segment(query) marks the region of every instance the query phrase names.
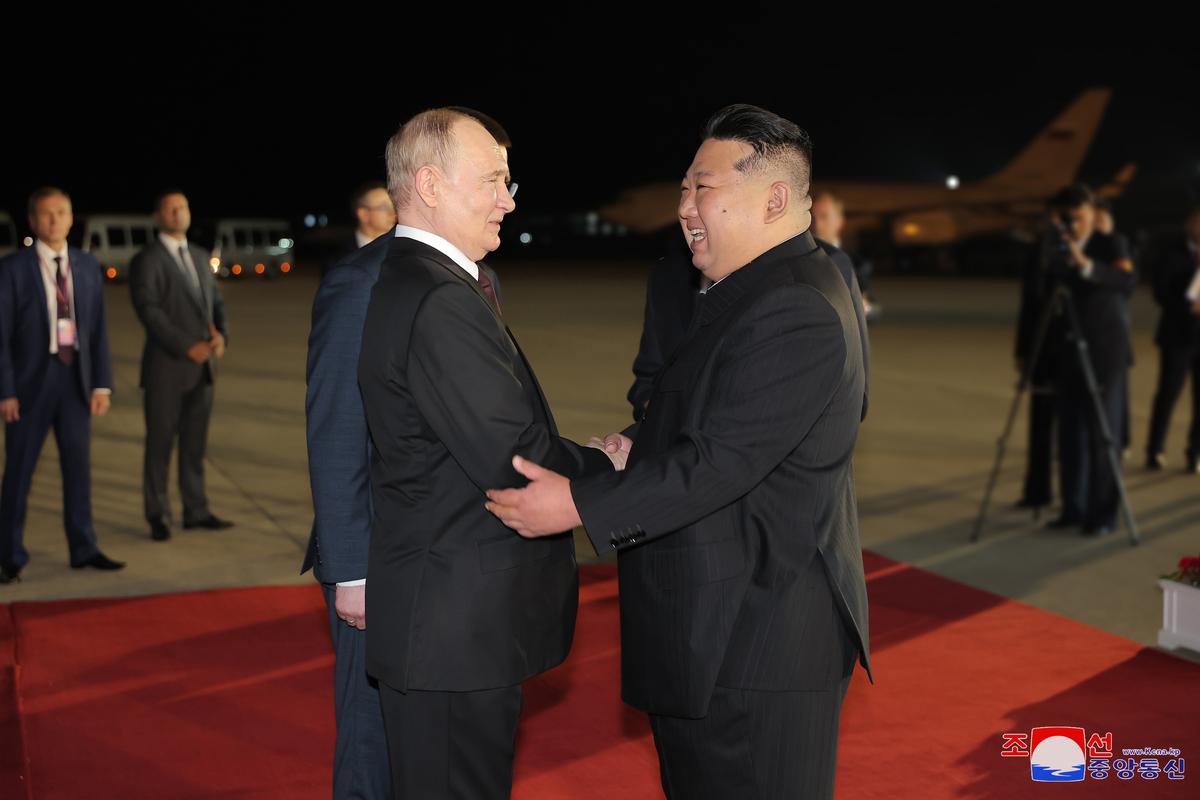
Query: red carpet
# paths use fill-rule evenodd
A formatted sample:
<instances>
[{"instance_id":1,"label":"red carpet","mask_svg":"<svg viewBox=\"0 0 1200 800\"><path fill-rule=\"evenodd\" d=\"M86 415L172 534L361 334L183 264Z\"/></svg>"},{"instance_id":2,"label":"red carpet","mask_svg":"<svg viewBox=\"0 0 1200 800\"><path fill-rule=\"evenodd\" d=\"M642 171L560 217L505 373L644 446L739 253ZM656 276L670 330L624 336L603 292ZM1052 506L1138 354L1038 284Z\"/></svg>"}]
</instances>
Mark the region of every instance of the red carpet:
<instances>
[{"instance_id":1,"label":"red carpet","mask_svg":"<svg viewBox=\"0 0 1200 800\"><path fill-rule=\"evenodd\" d=\"M0 799L65 798L327 798L332 743L331 666L323 602L315 586L258 588L127 599L0 605ZM881 798L1196 797L1200 773L1200 667L1094 629L870 554L867 558L877 686L857 675L844 708L839 761L838 798ZM518 751L516 800L660 799L656 762L645 719L618 701L616 583L612 568L585 568L577 639L568 663L528 685ZM1072 789L1031 783L1028 759L1001 757L1002 734L1053 724L1113 733L1114 748L1177 747L1197 773L1180 780L1110 777Z\"/></svg>"}]
</instances>

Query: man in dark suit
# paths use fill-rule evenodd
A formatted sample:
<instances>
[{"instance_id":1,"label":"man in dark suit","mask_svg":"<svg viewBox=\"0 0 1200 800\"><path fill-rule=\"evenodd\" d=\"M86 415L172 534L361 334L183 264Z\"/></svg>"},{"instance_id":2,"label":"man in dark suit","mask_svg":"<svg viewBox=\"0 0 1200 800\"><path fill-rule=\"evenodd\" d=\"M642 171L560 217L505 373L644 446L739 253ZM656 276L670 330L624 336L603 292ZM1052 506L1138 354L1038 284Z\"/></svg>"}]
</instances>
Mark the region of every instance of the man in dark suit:
<instances>
[{"instance_id":1,"label":"man in dark suit","mask_svg":"<svg viewBox=\"0 0 1200 800\"><path fill-rule=\"evenodd\" d=\"M365 591L372 506L368 473L371 447L357 376L363 328L372 289L394 238L395 214L390 195L383 189L382 200L391 211L389 227L371 242L364 242L329 271L314 298L308 352L306 412L310 477L315 517L301 573L313 569L326 598L335 657L334 696L337 727L333 774L333 798L389 798L391 783L385 731L378 686L368 675L365 659L366 632ZM512 142L498 122L478 111L462 109L486 127L500 145L505 159ZM375 206L370 215L383 215L383 205L375 189L381 184L366 184L357 201ZM499 299L501 295L498 277L485 263L478 266L490 279ZM358 238L371 224L360 210Z\"/></svg>"},{"instance_id":2,"label":"man in dark suit","mask_svg":"<svg viewBox=\"0 0 1200 800\"><path fill-rule=\"evenodd\" d=\"M866 399L864 319L842 275L809 233L810 139L798 126L762 109L739 104L716 112L684 181L679 214L696 266L710 282L685 340L660 372L622 473L568 479L518 456L513 465L532 482L526 489L490 491L488 508L521 534L532 538L582 522L597 548L617 551L620 577L623 699L649 713L667 798L831 798L840 707L856 659L868 664L867 606L852 475L852 454Z\"/></svg>"},{"instance_id":3,"label":"man in dark suit","mask_svg":"<svg viewBox=\"0 0 1200 800\"><path fill-rule=\"evenodd\" d=\"M373 448L370 472L374 516L370 537L366 591L368 673L379 680L396 798L507 798L511 789L513 748L521 697L521 682L563 661L572 640L577 599L577 573L570 533L535 542L523 540L484 510L484 489L522 483L510 464L512 452L527 454L569 475L614 468L601 449L582 448L558 436L548 405L529 366L504 322L492 280L476 262L499 246L499 223L513 208L507 161L498 143L478 121L460 112L439 108L416 115L387 144L388 182L400 221L372 293L363 331L358 377Z\"/></svg>"},{"instance_id":4,"label":"man in dark suit","mask_svg":"<svg viewBox=\"0 0 1200 800\"><path fill-rule=\"evenodd\" d=\"M147 333L142 357L140 384L143 389L146 436L143 477L144 511L154 540L169 540L171 516L167 482L168 464L177 437L179 446L178 468L184 528L224 529L233 525L210 512L204 485L204 458L217 361L224 355L228 333L223 299L208 265L209 254L185 238L191 222L188 199L181 191L169 190L157 197L155 216L160 237L135 256L130 267L130 289L134 308Z\"/></svg>"},{"instance_id":5,"label":"man in dark suit","mask_svg":"<svg viewBox=\"0 0 1200 800\"><path fill-rule=\"evenodd\" d=\"M1092 194L1086 186L1076 184L1061 191L1052 202L1057 225L1046 247L1050 283L1068 287L1099 389L1099 398L1113 446L1119 448L1122 406L1130 354L1130 340L1125 307L1136 286L1136 276L1126 240L1094 230L1095 211ZM1062 515L1048 525L1052 528L1082 527L1084 535L1099 536L1113 532L1119 507L1119 493L1102 430L1069 326L1061 328L1066 339L1060 342L1057 379L1060 479Z\"/></svg>"},{"instance_id":6,"label":"man in dark suit","mask_svg":"<svg viewBox=\"0 0 1200 800\"><path fill-rule=\"evenodd\" d=\"M90 417L107 414L113 387L100 266L92 256L66 244L73 218L70 198L61 190L47 186L34 192L28 203L29 221L37 243L0 260L0 413L5 423L5 469L0 494L0 584L16 581L30 556L22 543L29 488L41 449L49 430L54 428L62 475L64 520L72 567L117 570L125 565L108 558L98 549L90 505Z\"/></svg>"},{"instance_id":7,"label":"man in dark suit","mask_svg":"<svg viewBox=\"0 0 1200 800\"><path fill-rule=\"evenodd\" d=\"M1185 470L1190 473L1200 472L1200 206L1187 216L1182 236L1173 237L1160 251L1151 266L1155 300L1162 310L1154 341L1160 349L1160 369L1147 442L1147 468L1155 471L1166 466L1165 442L1173 408L1190 373L1192 384L1192 415L1185 458Z\"/></svg>"},{"instance_id":8,"label":"man in dark suit","mask_svg":"<svg viewBox=\"0 0 1200 800\"><path fill-rule=\"evenodd\" d=\"M627 397L633 408L634 421L640 421L652 390L654 380L666 360L685 338L693 312L701 294L701 286L708 287L702 273L692 265L690 252L682 239L672 236L667 252L655 265L647 281L643 328L638 351L633 364L634 380ZM853 298L865 308L853 261L843 250L818 237L816 243L832 260L846 282Z\"/></svg>"}]
</instances>

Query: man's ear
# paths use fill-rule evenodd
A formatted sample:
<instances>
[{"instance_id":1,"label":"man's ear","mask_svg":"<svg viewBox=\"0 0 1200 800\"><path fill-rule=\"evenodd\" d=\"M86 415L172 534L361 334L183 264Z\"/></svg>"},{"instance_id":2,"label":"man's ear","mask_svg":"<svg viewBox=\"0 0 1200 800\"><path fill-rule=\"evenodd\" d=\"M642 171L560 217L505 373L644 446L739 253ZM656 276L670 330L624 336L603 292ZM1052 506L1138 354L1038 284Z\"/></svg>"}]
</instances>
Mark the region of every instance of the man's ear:
<instances>
[{"instance_id":1,"label":"man's ear","mask_svg":"<svg viewBox=\"0 0 1200 800\"><path fill-rule=\"evenodd\" d=\"M787 183L782 181L775 181L769 188L764 222L771 223L783 217L788 213L791 200L791 190Z\"/></svg>"},{"instance_id":2,"label":"man's ear","mask_svg":"<svg viewBox=\"0 0 1200 800\"><path fill-rule=\"evenodd\" d=\"M429 208L437 207L443 174L435 166L427 164L418 169L414 177L414 191Z\"/></svg>"}]
</instances>

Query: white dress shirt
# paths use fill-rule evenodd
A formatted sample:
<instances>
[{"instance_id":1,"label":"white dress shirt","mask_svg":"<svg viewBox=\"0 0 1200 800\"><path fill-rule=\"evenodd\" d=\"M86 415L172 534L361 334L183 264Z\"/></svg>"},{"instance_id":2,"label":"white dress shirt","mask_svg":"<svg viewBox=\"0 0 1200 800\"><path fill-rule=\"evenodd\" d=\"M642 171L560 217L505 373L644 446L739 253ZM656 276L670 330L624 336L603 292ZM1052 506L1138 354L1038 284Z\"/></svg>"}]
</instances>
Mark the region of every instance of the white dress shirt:
<instances>
[{"instance_id":1,"label":"white dress shirt","mask_svg":"<svg viewBox=\"0 0 1200 800\"><path fill-rule=\"evenodd\" d=\"M55 356L58 352L57 321L58 317L57 286L57 266L54 259L60 257L64 274L66 278L67 295L71 319L75 323L75 308L73 282L73 274L69 263L67 247L65 243L60 251L56 251L42 241L37 239L36 249L46 296L49 325L49 353Z\"/></svg>"},{"instance_id":2,"label":"white dress shirt","mask_svg":"<svg viewBox=\"0 0 1200 800\"><path fill-rule=\"evenodd\" d=\"M76 308L73 275L68 256L68 249L65 244L60 251L56 251L41 240L37 240L35 247L46 293L49 328L49 353L56 356L58 352L58 335L57 266L53 258L61 257L62 268L64 273L71 320L76 323ZM111 388L103 387L95 387L92 394L112 394ZM79 342L78 328L76 324L76 346Z\"/></svg>"}]
</instances>

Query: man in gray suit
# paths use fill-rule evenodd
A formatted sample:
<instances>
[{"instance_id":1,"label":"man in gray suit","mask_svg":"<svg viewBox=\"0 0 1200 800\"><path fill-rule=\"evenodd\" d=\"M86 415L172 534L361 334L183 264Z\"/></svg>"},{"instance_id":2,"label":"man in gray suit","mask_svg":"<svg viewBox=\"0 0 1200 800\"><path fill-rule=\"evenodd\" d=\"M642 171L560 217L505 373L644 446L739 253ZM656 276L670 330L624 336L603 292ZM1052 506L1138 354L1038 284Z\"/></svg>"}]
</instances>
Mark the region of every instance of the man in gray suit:
<instances>
[{"instance_id":1,"label":"man in gray suit","mask_svg":"<svg viewBox=\"0 0 1200 800\"><path fill-rule=\"evenodd\" d=\"M181 191L170 190L158 195L155 214L160 237L134 257L129 274L133 306L147 333L141 364L141 385L144 390L144 411L147 430L144 463L144 508L153 540L170 539L170 508L167 481L168 464L176 436L179 441L179 479L185 528L222 529L233 524L210 513L204 487L203 463L217 361L225 352L227 332L224 304L208 265L208 253L185 238L191 222L188 200Z\"/></svg>"}]
</instances>

